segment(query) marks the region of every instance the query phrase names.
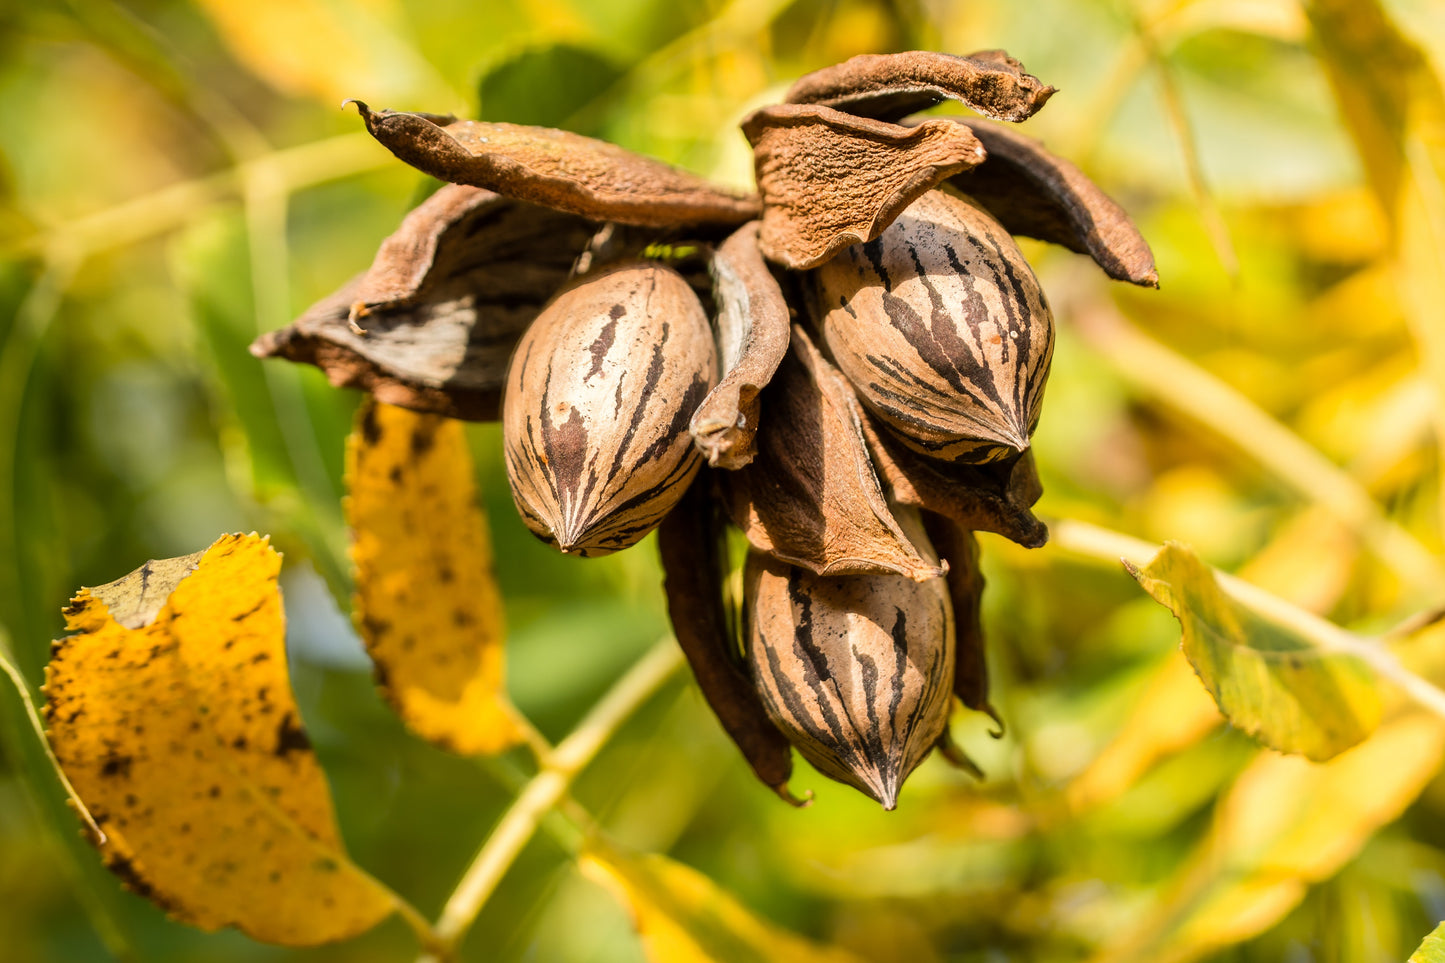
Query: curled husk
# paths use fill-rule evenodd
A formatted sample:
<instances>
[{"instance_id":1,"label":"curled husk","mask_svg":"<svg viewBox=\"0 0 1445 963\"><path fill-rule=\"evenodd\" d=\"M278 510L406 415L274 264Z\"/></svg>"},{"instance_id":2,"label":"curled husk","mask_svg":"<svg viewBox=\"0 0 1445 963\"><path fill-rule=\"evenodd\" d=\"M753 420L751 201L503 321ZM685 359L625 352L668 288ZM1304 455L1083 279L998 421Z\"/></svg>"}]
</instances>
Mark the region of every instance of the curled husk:
<instances>
[{"instance_id":1,"label":"curled husk","mask_svg":"<svg viewBox=\"0 0 1445 963\"><path fill-rule=\"evenodd\" d=\"M952 98L988 116L1015 123L1027 119L1043 106L1056 90L1026 72L1022 64L1001 50L985 50L964 57L925 50L879 55L859 55L839 64L813 72L797 80L785 96L788 103L824 105L859 116L893 121Z\"/></svg>"},{"instance_id":2,"label":"curled husk","mask_svg":"<svg viewBox=\"0 0 1445 963\"><path fill-rule=\"evenodd\" d=\"M716 321L723 377L692 417L690 429L698 449L713 467L736 469L751 463L756 453L755 439L761 415L760 392L770 382L789 345L789 311L781 288L769 270L758 247L758 222L751 222L739 229L720 246L712 260L715 299L719 308Z\"/></svg>"},{"instance_id":3,"label":"curled husk","mask_svg":"<svg viewBox=\"0 0 1445 963\"><path fill-rule=\"evenodd\" d=\"M746 571L747 657L761 699L772 721L822 774L859 789L891 811L902 783L945 734L954 681L953 612L944 579L916 582L895 575L822 578L753 552Z\"/></svg>"},{"instance_id":4,"label":"curled husk","mask_svg":"<svg viewBox=\"0 0 1445 963\"><path fill-rule=\"evenodd\" d=\"M997 460L1026 449L1039 415L1053 347L1053 322L1040 285L1010 236L987 212L965 198L933 190L909 207L877 240L853 247L808 276L809 307L835 362L854 385L862 402L910 448L938 459L970 463Z\"/></svg>"},{"instance_id":5,"label":"curled husk","mask_svg":"<svg viewBox=\"0 0 1445 963\"><path fill-rule=\"evenodd\" d=\"M708 705L761 781L790 803L803 805L786 787L792 771L791 746L782 732L770 721L744 666L723 589L727 564L722 520L699 479L657 529L669 617L677 640Z\"/></svg>"},{"instance_id":6,"label":"curled husk","mask_svg":"<svg viewBox=\"0 0 1445 963\"><path fill-rule=\"evenodd\" d=\"M955 631L953 692L967 708L988 713L1002 729L1000 717L989 701L989 686L981 612L982 595L985 585L980 563L980 551L975 533L946 518L924 514L925 527L940 556L948 562L947 584L953 609Z\"/></svg>"},{"instance_id":7,"label":"curled husk","mask_svg":"<svg viewBox=\"0 0 1445 963\"><path fill-rule=\"evenodd\" d=\"M580 279L547 306L518 343L509 371L503 405L503 435L506 464L515 504L531 532L563 551L591 558L629 547L653 529L683 494L702 462L688 434L689 417L716 380L713 334L695 294L678 272L652 261L620 264Z\"/></svg>"},{"instance_id":8,"label":"curled husk","mask_svg":"<svg viewBox=\"0 0 1445 963\"><path fill-rule=\"evenodd\" d=\"M1048 528L1030 510L1043 493L1031 450L1007 459L975 465L938 461L910 450L885 429L878 427L871 416L859 411L859 420L873 463L891 501L938 514L969 531L982 531L999 534L1026 548L1038 548L1047 542Z\"/></svg>"},{"instance_id":9,"label":"curled husk","mask_svg":"<svg viewBox=\"0 0 1445 963\"><path fill-rule=\"evenodd\" d=\"M798 271L822 264L850 245L876 238L913 200L951 176L985 161L984 150L966 127L946 120L926 121L910 127L857 117L824 106L784 104L760 109L743 120L742 129L753 146L756 177L763 200L760 247L769 259Z\"/></svg>"},{"instance_id":10,"label":"curled husk","mask_svg":"<svg viewBox=\"0 0 1445 963\"><path fill-rule=\"evenodd\" d=\"M397 230L382 243L370 269L315 305L288 327L260 336L250 349L258 358L279 357L320 367L333 385L367 390L383 403L469 420L496 419L509 356L521 333L568 278L576 259L587 250L600 225L581 217L529 204L471 186L445 185L406 216Z\"/></svg>"},{"instance_id":11,"label":"curled husk","mask_svg":"<svg viewBox=\"0 0 1445 963\"><path fill-rule=\"evenodd\" d=\"M887 503L869 455L853 391L843 376L826 361L801 326L793 328L791 349L762 397L769 412L768 430L759 435L756 460L739 470L720 473L717 482L725 508L753 547L774 557L821 575L896 573L914 579L930 579L943 574L935 559L913 542Z\"/></svg>"},{"instance_id":12,"label":"curled husk","mask_svg":"<svg viewBox=\"0 0 1445 963\"><path fill-rule=\"evenodd\" d=\"M456 119L449 116L387 110L372 111L361 101L354 101L370 133L400 159L443 181L486 188L511 197L593 219L652 226L699 225L739 225L759 216L757 198L724 190L688 172L603 141L552 128Z\"/></svg>"},{"instance_id":13,"label":"curled husk","mask_svg":"<svg viewBox=\"0 0 1445 963\"><path fill-rule=\"evenodd\" d=\"M1158 274L1150 247L1125 211L1074 164L1048 151L1041 143L1000 124L971 119L955 121L970 128L988 151L987 162L955 178L951 183L985 208L1011 233L1055 243L1089 256L1112 278L1147 287L1159 287Z\"/></svg>"}]
</instances>

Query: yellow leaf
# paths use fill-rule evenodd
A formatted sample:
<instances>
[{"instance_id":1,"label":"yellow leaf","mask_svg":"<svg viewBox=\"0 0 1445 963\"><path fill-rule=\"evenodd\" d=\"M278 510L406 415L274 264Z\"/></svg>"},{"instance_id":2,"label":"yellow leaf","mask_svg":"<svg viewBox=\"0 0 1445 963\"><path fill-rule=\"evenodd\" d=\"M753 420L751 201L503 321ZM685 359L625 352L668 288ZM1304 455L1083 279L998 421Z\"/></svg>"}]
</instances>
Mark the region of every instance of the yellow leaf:
<instances>
[{"instance_id":1,"label":"yellow leaf","mask_svg":"<svg viewBox=\"0 0 1445 963\"><path fill-rule=\"evenodd\" d=\"M759 918L705 875L660 855L627 855L594 840L580 858L582 874L610 891L631 913L649 959L655 963L862 963L858 958L840 948L818 945Z\"/></svg>"},{"instance_id":2,"label":"yellow leaf","mask_svg":"<svg viewBox=\"0 0 1445 963\"><path fill-rule=\"evenodd\" d=\"M1288 914L1303 897L1309 885L1327 879L1341 869L1379 829L1398 818L1425 787L1445 756L1445 722L1434 716L1416 713L1382 726L1369 740L1323 764L1265 752L1258 755L1220 804L1215 824L1154 910L1128 933L1119 934L1105 960L1186 963L1262 933Z\"/></svg>"},{"instance_id":3,"label":"yellow leaf","mask_svg":"<svg viewBox=\"0 0 1445 963\"><path fill-rule=\"evenodd\" d=\"M1170 541L1143 569L1126 562L1125 566L1147 592L1173 612L1182 625L1184 653L1226 717L1239 728L1273 749L1302 754L1314 760L1328 759L1364 739L1378 724L1382 711L1381 694L1368 665L1356 655L1332 651L1320 641L1272 619L1224 593L1211 570L1186 547Z\"/></svg>"},{"instance_id":4,"label":"yellow leaf","mask_svg":"<svg viewBox=\"0 0 1445 963\"><path fill-rule=\"evenodd\" d=\"M328 786L307 740L291 693L284 648L284 620L277 580L281 558L263 538L230 534L195 556L152 562L108 586L82 589L65 612L72 635L55 642L47 672L47 734L56 756L106 839L96 840L107 866L135 890L183 921L207 930L233 925L256 939L288 945L311 945L350 937L369 929L396 909L395 897L347 859L335 825Z\"/></svg>"},{"instance_id":5,"label":"yellow leaf","mask_svg":"<svg viewBox=\"0 0 1445 963\"><path fill-rule=\"evenodd\" d=\"M416 413L368 399L359 411L347 453L347 516L353 532L352 557L356 570L355 621L376 665L380 687L412 731L439 745L461 754L497 753L522 739L516 715L505 695L502 606L495 577L485 516L478 505L471 461L462 423L436 415Z\"/></svg>"}]
</instances>

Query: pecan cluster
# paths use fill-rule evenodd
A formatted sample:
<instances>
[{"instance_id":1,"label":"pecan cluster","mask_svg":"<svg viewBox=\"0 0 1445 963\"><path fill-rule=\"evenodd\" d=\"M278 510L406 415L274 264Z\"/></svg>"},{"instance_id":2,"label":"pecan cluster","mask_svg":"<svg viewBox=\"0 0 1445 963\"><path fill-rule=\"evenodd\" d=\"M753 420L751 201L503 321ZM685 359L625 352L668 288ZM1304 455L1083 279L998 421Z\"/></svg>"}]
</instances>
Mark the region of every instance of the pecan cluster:
<instances>
[{"instance_id":1,"label":"pecan cluster","mask_svg":"<svg viewBox=\"0 0 1445 963\"><path fill-rule=\"evenodd\" d=\"M527 527L563 552L592 557L628 547L657 529L674 629L708 702L761 779L787 799L793 746L822 771L892 808L902 782L935 745L967 766L946 733L952 698L990 714L979 614L978 530L1037 547L1048 535L1030 509L1041 493L1029 450L1052 354L1053 324L1045 296L1010 235L1038 237L1089 255L1112 277L1149 286L1157 283L1150 249L1124 213L1075 167L1000 124L971 117L909 118L949 98L998 121L1024 121L1054 93L1001 51L961 57L925 52L859 57L800 79L780 104L754 112L741 125L754 149L758 194L733 193L659 162L571 132L358 107L369 131L402 160L449 183L409 215L367 271L284 329L259 339L252 351L320 365L335 384L359 387L390 403L465 419L501 419L511 493ZM727 524L739 528L749 544L740 620L725 598Z\"/></svg>"}]
</instances>

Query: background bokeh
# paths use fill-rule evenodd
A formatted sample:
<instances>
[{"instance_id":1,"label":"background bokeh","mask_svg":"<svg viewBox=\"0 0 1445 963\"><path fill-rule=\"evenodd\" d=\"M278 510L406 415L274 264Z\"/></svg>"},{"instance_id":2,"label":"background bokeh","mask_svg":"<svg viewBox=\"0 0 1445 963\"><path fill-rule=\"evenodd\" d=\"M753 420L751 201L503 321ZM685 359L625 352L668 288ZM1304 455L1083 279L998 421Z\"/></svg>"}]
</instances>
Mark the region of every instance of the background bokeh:
<instances>
[{"instance_id":1,"label":"background bokeh","mask_svg":"<svg viewBox=\"0 0 1445 963\"><path fill-rule=\"evenodd\" d=\"M1445 791L1438 740L1386 739L1355 769L1316 768L1269 753L1221 723L1178 651L1178 625L1113 563L1098 529L1191 544L1208 561L1350 627L1377 632L1441 601L1439 436L1445 306L1427 295L1445 270L1380 204L1380 170L1350 124L1350 78L1395 71L1391 43L1330 82L1306 9L1291 0L486 0L44 0L0 5L0 640L36 686L68 596L155 558L197 552L223 531L264 531L282 551L294 685L356 861L433 914L531 766L523 751L485 763L451 757L408 735L379 698L349 621L340 464L356 395L330 388L318 371L252 360L245 346L354 275L430 184L369 139L341 100L578 129L738 186L751 183L750 157L736 121L776 98L798 74L866 51L1006 49L1061 92L1023 129L1079 164L1134 215L1158 255L1161 291L1124 289L1069 252L1023 242L1057 309L1059 340L1037 450L1047 517L1085 521L1033 553L984 535L994 699L1009 728L995 741L983 716L957 715L954 734L988 774L981 784L934 757L915 774L893 814L801 766L793 786L817 793L811 809L791 810L755 782L690 683L678 676L622 730L578 782L575 795L620 843L697 867L765 919L873 961L1401 961L1445 915ZM0 960L361 961L409 959L412 936L396 921L347 944L299 952L187 929L118 887L83 841L9 688L0 683ZM667 629L652 542L605 560L566 560L526 534L509 501L495 424L470 428L507 605L510 693L545 734L556 740ZM468 960L631 961L643 958L625 909L577 872L563 837L541 833L477 920ZM1445 50L1445 6L1430 0L1388 0L1382 10L1424 55L1426 68L1400 72L1396 122L1412 124L1415 89ZM1445 638L1425 632L1405 655L1429 675ZM1445 216L1441 181L1416 177L1416 208ZM1419 170L1442 146L1422 127Z\"/></svg>"}]
</instances>

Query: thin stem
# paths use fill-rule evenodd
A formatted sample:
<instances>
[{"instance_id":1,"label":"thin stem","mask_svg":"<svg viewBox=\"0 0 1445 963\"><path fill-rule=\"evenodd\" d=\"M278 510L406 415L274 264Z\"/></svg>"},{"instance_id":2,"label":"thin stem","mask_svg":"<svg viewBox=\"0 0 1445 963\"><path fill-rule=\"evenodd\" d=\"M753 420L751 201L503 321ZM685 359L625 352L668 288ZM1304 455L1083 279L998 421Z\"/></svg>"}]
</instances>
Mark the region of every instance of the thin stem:
<instances>
[{"instance_id":1,"label":"thin stem","mask_svg":"<svg viewBox=\"0 0 1445 963\"><path fill-rule=\"evenodd\" d=\"M454 949L443 942L430 922L415 906L395 892L387 888L393 898L396 914L413 932L423 950L424 956L441 963L450 963L454 958Z\"/></svg>"},{"instance_id":2,"label":"thin stem","mask_svg":"<svg viewBox=\"0 0 1445 963\"><path fill-rule=\"evenodd\" d=\"M518 729L522 737L522 741L530 751L539 769L545 767L553 752L554 748L548 740L525 715L512 706L510 713L514 724Z\"/></svg>"},{"instance_id":3,"label":"thin stem","mask_svg":"<svg viewBox=\"0 0 1445 963\"><path fill-rule=\"evenodd\" d=\"M579 854L586 839L600 831L597 821L587 810L569 796L563 798L552 812L546 814L539 825L562 850L571 855ZM487 770L503 784L506 789L514 795L520 794L530 780L530 775L514 762L498 756L490 756L479 760Z\"/></svg>"},{"instance_id":4,"label":"thin stem","mask_svg":"<svg viewBox=\"0 0 1445 963\"><path fill-rule=\"evenodd\" d=\"M1348 655L1361 659L1380 676L1398 687L1417 704L1436 715L1445 718L1445 692L1402 666L1392 652L1376 641L1352 633L1257 586L1229 574L1215 570L1214 574L1221 588L1237 600L1277 623L1293 630L1315 642L1324 650ZM1120 533L1075 520L1050 521L1051 544L1068 551L1110 562L1125 560L1143 567L1161 550L1161 546Z\"/></svg>"},{"instance_id":5,"label":"thin stem","mask_svg":"<svg viewBox=\"0 0 1445 963\"><path fill-rule=\"evenodd\" d=\"M1091 347L1109 360L1119 376L1138 390L1155 397L1226 438L1304 496L1321 505L1359 536L1407 585L1436 593L1445 581L1445 565L1413 535L1387 517L1369 493L1352 476L1228 384L1144 334L1126 321L1112 305L1096 300L1074 312L1077 327Z\"/></svg>"},{"instance_id":6,"label":"thin stem","mask_svg":"<svg viewBox=\"0 0 1445 963\"><path fill-rule=\"evenodd\" d=\"M0 671L10 679L19 695L25 713L42 748L70 801L93 836L97 846L105 845L107 837L92 816L61 766L45 734L45 727L34 702L27 682L9 658L8 648L0 637Z\"/></svg>"},{"instance_id":7,"label":"thin stem","mask_svg":"<svg viewBox=\"0 0 1445 963\"><path fill-rule=\"evenodd\" d=\"M45 844L51 849L57 862L71 878L74 890L98 936L117 963L132 963L139 958L106 898L97 888L94 876L86 872L77 857L74 845L61 838L50 807L41 799L38 785L31 781L21 780L21 791L30 804L38 822L48 830L44 835ZM0 626L0 667L19 691L31 727L39 738L42 746L69 799L97 840L105 839L56 760L43 732L43 724L38 714L29 685L14 662L6 631ZM19 759L24 751L16 731L7 728L0 732L0 742Z\"/></svg>"},{"instance_id":8,"label":"thin stem","mask_svg":"<svg viewBox=\"0 0 1445 963\"><path fill-rule=\"evenodd\" d=\"M643 704L682 666L682 656L675 642L669 637L659 642L597 703L572 733L548 755L542 767L513 802L473 860L448 901L434 929L445 952L453 951L526 843L531 839L543 817L563 802L573 782L627 718ZM421 960L441 961L447 958L434 952Z\"/></svg>"}]
</instances>

